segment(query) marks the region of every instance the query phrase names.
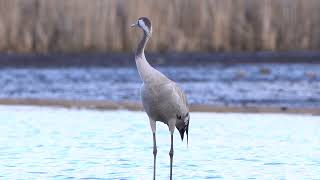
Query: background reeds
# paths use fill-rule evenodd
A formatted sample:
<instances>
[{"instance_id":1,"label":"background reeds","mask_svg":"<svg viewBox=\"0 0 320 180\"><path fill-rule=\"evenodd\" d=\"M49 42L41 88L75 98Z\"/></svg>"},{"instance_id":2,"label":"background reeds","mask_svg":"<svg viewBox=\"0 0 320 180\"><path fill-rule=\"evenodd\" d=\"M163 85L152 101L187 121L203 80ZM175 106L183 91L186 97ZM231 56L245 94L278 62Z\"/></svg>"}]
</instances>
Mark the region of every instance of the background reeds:
<instances>
[{"instance_id":1,"label":"background reeds","mask_svg":"<svg viewBox=\"0 0 320 180\"><path fill-rule=\"evenodd\" d=\"M153 23L153 37L147 50L155 52L175 51L180 52L217 51L263 51L267 50L278 51L311 50L320 50L320 0L314 0L26 0L25 0L0 0L0 52L35 52L39 53L56 52L131 52L134 48L139 37L137 30L131 30L128 26L141 16L147 16L151 18Z\"/></svg>"}]
</instances>

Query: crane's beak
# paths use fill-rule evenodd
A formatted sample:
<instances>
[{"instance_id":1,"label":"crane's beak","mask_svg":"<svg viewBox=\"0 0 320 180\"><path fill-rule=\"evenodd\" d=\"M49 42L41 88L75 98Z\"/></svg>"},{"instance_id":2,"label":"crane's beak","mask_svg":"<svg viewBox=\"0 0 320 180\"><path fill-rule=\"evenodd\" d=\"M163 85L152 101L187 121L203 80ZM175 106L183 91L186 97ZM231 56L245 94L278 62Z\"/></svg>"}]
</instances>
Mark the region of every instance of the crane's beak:
<instances>
[{"instance_id":1,"label":"crane's beak","mask_svg":"<svg viewBox=\"0 0 320 180\"><path fill-rule=\"evenodd\" d=\"M130 26L130 27L134 27L138 26L137 23L135 23Z\"/></svg>"}]
</instances>

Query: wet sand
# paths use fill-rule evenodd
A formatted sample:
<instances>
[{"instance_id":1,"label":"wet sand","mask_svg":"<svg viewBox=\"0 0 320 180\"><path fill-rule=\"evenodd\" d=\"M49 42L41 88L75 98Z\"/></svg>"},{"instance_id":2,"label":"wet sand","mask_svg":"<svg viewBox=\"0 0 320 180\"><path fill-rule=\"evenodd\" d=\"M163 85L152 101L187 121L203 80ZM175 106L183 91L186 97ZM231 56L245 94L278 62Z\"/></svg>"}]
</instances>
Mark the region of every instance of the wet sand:
<instances>
[{"instance_id":1,"label":"wet sand","mask_svg":"<svg viewBox=\"0 0 320 180\"><path fill-rule=\"evenodd\" d=\"M66 100L44 99L12 99L0 98L0 105L18 105L37 106L58 107L71 108L88 109L107 110L111 110L124 109L134 111L142 111L143 109L141 103L127 101L121 102L108 101L94 100ZM210 112L225 113L229 112L246 113L274 113L297 114L303 114L320 115L320 108L305 108L283 107L267 107L259 106L261 107L245 106L226 106L204 105L200 105L192 104L189 109L194 112Z\"/></svg>"}]
</instances>

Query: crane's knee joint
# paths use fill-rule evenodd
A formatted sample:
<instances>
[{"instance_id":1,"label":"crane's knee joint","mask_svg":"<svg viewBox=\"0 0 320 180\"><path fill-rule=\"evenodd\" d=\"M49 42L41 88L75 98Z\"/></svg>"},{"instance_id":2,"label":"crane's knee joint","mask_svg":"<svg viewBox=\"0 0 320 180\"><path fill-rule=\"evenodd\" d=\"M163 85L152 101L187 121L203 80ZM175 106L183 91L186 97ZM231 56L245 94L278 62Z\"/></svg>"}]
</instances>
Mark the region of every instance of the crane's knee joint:
<instances>
[{"instance_id":1,"label":"crane's knee joint","mask_svg":"<svg viewBox=\"0 0 320 180\"><path fill-rule=\"evenodd\" d=\"M172 158L174 154L173 150L170 150L169 155L171 158Z\"/></svg>"},{"instance_id":2,"label":"crane's knee joint","mask_svg":"<svg viewBox=\"0 0 320 180\"><path fill-rule=\"evenodd\" d=\"M154 148L153 151L153 155L156 156L157 154L157 148Z\"/></svg>"}]
</instances>

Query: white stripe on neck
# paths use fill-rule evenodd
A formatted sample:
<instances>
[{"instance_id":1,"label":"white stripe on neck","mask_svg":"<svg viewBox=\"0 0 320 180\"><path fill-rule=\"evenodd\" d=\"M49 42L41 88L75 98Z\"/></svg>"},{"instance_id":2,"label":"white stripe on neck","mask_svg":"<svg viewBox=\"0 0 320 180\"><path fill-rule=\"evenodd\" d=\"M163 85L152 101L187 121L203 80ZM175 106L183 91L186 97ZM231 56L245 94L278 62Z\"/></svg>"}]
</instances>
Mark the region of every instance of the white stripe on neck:
<instances>
[{"instance_id":1,"label":"white stripe on neck","mask_svg":"<svg viewBox=\"0 0 320 180\"><path fill-rule=\"evenodd\" d=\"M138 22L140 26L145 32L149 33L149 28L145 25L144 21L140 19L139 21L138 19Z\"/></svg>"}]
</instances>

